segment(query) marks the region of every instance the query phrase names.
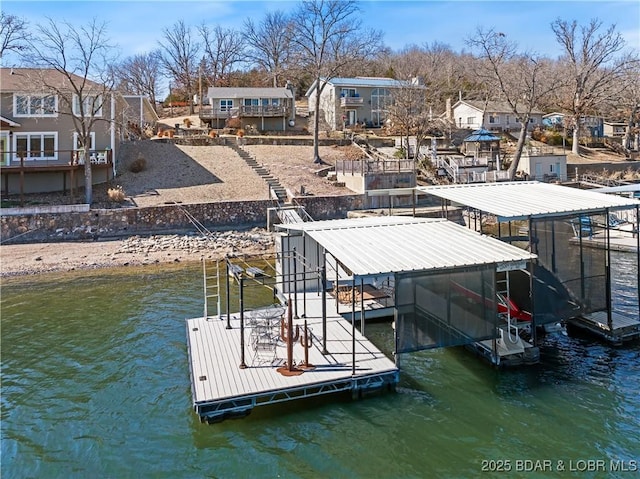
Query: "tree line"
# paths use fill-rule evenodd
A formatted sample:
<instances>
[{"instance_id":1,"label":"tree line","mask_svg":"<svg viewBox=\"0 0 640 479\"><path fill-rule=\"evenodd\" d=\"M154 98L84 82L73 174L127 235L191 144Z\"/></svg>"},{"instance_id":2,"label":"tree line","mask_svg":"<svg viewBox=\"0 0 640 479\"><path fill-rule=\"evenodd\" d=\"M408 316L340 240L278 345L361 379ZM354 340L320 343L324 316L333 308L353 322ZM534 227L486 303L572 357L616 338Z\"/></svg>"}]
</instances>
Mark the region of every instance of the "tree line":
<instances>
[{"instance_id":1,"label":"tree line","mask_svg":"<svg viewBox=\"0 0 640 479\"><path fill-rule=\"evenodd\" d=\"M78 68L88 76L99 74L97 80L109 79L109 83L123 92L147 96L154 105L163 91L163 81L171 84L172 99L187 101L193 114L193 95L205 93L209 86L284 86L289 80L301 96L314 81L323 89L321 78L361 76L388 77L407 83L404 103L399 96L391 114L399 124L406 122L408 131L429 131L435 115L444 111L447 98L457 99L460 92L465 99L506 102L522 125L517 147L517 159L524 145L527 123L534 108L565 113L574 136L573 149L577 152L582 117L593 115L627 121L634 126L640 109L640 64L637 50L628 47L615 25L606 25L595 19L584 25L559 18L548 26L558 45L558 58L550 58L531 51L525 51L495 27L480 27L466 38L467 50L458 52L442 41L408 46L395 51L384 45L382 32L363 27L358 4L356 0L302 0L289 13L278 10L266 13L260 20L246 19L241 29L205 24L191 26L180 20L163 30L155 50L102 64L97 63L114 52L105 25L96 21L80 26L52 21L28 30L26 22L3 11L0 28L0 56L6 52L19 52L31 64L58 64L71 57L66 50L79 50L85 64ZM422 96L415 96L408 81L412 78L421 78ZM65 38L87 38L87 45L65 43ZM313 130L317 136L319 115L315 115ZM316 149L313 160L320 162Z\"/></svg>"}]
</instances>

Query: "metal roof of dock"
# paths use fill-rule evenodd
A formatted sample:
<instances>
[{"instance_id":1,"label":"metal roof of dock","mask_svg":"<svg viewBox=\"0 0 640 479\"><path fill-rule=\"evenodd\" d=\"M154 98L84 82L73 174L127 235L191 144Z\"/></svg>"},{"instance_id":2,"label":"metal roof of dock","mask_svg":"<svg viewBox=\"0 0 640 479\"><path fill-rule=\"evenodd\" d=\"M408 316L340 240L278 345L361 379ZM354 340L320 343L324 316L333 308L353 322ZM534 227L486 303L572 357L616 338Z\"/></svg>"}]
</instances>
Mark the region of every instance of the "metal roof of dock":
<instances>
[{"instance_id":1,"label":"metal roof of dock","mask_svg":"<svg viewBox=\"0 0 640 479\"><path fill-rule=\"evenodd\" d=\"M365 276L397 272L441 270L492 264L497 264L504 269L522 269L525 262L537 256L491 237L482 235L450 221L441 219L385 216L300 223L281 226L290 231L300 231L312 238L329 253L336 258L354 275Z\"/></svg>"},{"instance_id":2,"label":"metal roof of dock","mask_svg":"<svg viewBox=\"0 0 640 479\"><path fill-rule=\"evenodd\" d=\"M417 187L417 190L451 201L459 205L468 206L495 215L499 221L506 221L524 219L531 217L560 216L567 214L576 214L602 211L608 208L613 210L631 208L640 205L640 201L634 199L615 196L587 190L533 181L529 182L481 183L470 184Z\"/></svg>"}]
</instances>

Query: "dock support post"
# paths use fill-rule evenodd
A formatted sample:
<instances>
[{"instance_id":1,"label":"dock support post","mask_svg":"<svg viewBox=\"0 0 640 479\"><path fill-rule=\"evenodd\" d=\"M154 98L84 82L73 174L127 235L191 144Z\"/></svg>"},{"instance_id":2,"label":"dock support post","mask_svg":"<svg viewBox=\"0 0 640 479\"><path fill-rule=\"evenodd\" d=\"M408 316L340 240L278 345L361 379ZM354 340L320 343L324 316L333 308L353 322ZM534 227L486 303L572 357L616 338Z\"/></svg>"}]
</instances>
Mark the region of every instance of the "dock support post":
<instances>
[{"instance_id":1,"label":"dock support post","mask_svg":"<svg viewBox=\"0 0 640 479\"><path fill-rule=\"evenodd\" d=\"M612 309L611 278L611 251L610 238L609 215L609 210L607 207L605 211L606 239L606 262L605 266L606 288L607 316L607 324L609 329L609 333L613 336L612 313Z\"/></svg>"},{"instance_id":2,"label":"dock support post","mask_svg":"<svg viewBox=\"0 0 640 479\"><path fill-rule=\"evenodd\" d=\"M356 366L356 360L355 347L356 343L355 338L355 289L356 285L355 274L352 273L352 305L352 313L351 317L352 327L352 375L355 376Z\"/></svg>"},{"instance_id":3,"label":"dock support post","mask_svg":"<svg viewBox=\"0 0 640 479\"><path fill-rule=\"evenodd\" d=\"M361 277L360 285L361 289L360 299L361 315L361 327L360 331L363 336L364 336L365 332L365 318L364 297L364 278Z\"/></svg>"},{"instance_id":4,"label":"dock support post","mask_svg":"<svg viewBox=\"0 0 640 479\"><path fill-rule=\"evenodd\" d=\"M306 311L306 296L307 292L306 275L307 264L306 249L306 238L303 234L302 238L303 244L303 260L302 264L303 268L302 278L303 286L303 317L307 318Z\"/></svg>"},{"instance_id":5,"label":"dock support post","mask_svg":"<svg viewBox=\"0 0 640 479\"><path fill-rule=\"evenodd\" d=\"M227 322L226 329L232 329L230 322L230 288L229 265L229 257L225 258L226 276L226 316Z\"/></svg>"},{"instance_id":6,"label":"dock support post","mask_svg":"<svg viewBox=\"0 0 640 479\"><path fill-rule=\"evenodd\" d=\"M636 206L636 223L635 227L636 233L636 247L639 253L640 253L640 210L640 206ZM638 294L638 315L640 318L640 254L639 254L636 256L637 260L636 270L637 272L637 277L636 290Z\"/></svg>"},{"instance_id":7,"label":"dock support post","mask_svg":"<svg viewBox=\"0 0 640 479\"><path fill-rule=\"evenodd\" d=\"M321 286L322 290L321 294L322 318L322 335L323 339L322 354L327 355L328 354L327 345L327 325L326 302L327 299L326 294L326 258L323 253L323 262L320 273L321 279Z\"/></svg>"},{"instance_id":8,"label":"dock support post","mask_svg":"<svg viewBox=\"0 0 640 479\"><path fill-rule=\"evenodd\" d=\"M293 272L294 306L294 318L299 319L298 311L297 292L297 254L296 247L294 247L292 255L293 265Z\"/></svg>"},{"instance_id":9,"label":"dock support post","mask_svg":"<svg viewBox=\"0 0 640 479\"><path fill-rule=\"evenodd\" d=\"M239 281L239 298L240 320L240 342L241 362L239 366L240 369L244 369L248 367L245 362L245 353L244 330L244 295L243 291L244 285L244 280L243 276L240 276Z\"/></svg>"}]
</instances>

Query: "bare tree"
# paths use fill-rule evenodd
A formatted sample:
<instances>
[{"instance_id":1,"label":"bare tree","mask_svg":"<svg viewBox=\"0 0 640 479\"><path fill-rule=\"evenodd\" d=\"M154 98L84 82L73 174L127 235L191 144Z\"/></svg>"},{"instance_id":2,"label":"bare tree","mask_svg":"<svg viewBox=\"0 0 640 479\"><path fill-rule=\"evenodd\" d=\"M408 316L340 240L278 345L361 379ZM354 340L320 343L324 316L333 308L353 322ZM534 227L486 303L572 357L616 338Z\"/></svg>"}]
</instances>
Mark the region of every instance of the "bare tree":
<instances>
[{"instance_id":1,"label":"bare tree","mask_svg":"<svg viewBox=\"0 0 640 479\"><path fill-rule=\"evenodd\" d=\"M572 152L579 155L579 145L581 117L594 112L608 97L615 96L625 87L622 79L628 67L628 58L619 55L626 44L620 33L616 31L616 26L612 25L605 30L601 30L602 22L594 19L588 25L579 27L575 21L570 23L558 18L551 26L557 41L563 49L564 56L559 59L566 76L562 88L558 88L558 100L561 106L571 114L574 126Z\"/></svg>"},{"instance_id":2,"label":"bare tree","mask_svg":"<svg viewBox=\"0 0 640 479\"><path fill-rule=\"evenodd\" d=\"M339 74L347 66L351 67L374 57L381 47L381 33L362 28L361 23L355 16L358 11L357 1L353 0L304 0L293 14L292 21L293 25L291 41L296 53L299 65L312 75L316 86L314 125L314 163L324 163L320 157L318 143L320 112L320 97L327 81Z\"/></svg>"},{"instance_id":3,"label":"bare tree","mask_svg":"<svg viewBox=\"0 0 640 479\"><path fill-rule=\"evenodd\" d=\"M14 15L6 14L4 11L0 13L0 58L2 58L6 52L12 52L21 53L25 51L27 47L27 42L29 35L26 21Z\"/></svg>"},{"instance_id":4,"label":"bare tree","mask_svg":"<svg viewBox=\"0 0 640 479\"><path fill-rule=\"evenodd\" d=\"M143 95L148 97L154 109L156 108L156 103L157 95L161 73L161 63L160 54L157 50L151 52L132 56L127 58L114 68L119 90L138 95Z\"/></svg>"},{"instance_id":5,"label":"bare tree","mask_svg":"<svg viewBox=\"0 0 640 479\"><path fill-rule=\"evenodd\" d=\"M184 21L180 20L170 28L164 28L163 31L164 42L160 42L160 61L165 71L172 80L185 89L188 96L190 111L191 116L194 112L193 101L193 96L195 83L198 73L198 69L200 45L193 37L191 32L191 28L186 26Z\"/></svg>"},{"instance_id":6,"label":"bare tree","mask_svg":"<svg viewBox=\"0 0 640 479\"><path fill-rule=\"evenodd\" d=\"M549 84L544 81L547 62L542 58L530 53L518 54L516 43L508 41L505 35L492 29L485 31L480 27L473 38L468 41L469 45L480 50L480 58L485 66L478 71L479 77L489 86L493 84L516 118L520 125L520 131L515 152L509 171L510 178L514 180L524 146L532 112L536 107L541 98L549 94L550 88Z\"/></svg>"},{"instance_id":7,"label":"bare tree","mask_svg":"<svg viewBox=\"0 0 640 479\"><path fill-rule=\"evenodd\" d=\"M261 68L271 76L273 87L277 87L280 79L287 67L291 53L290 35L290 21L282 11L267 13L258 26L250 19L245 20L243 38L248 46L247 55L248 60Z\"/></svg>"},{"instance_id":8,"label":"bare tree","mask_svg":"<svg viewBox=\"0 0 640 479\"><path fill-rule=\"evenodd\" d=\"M205 56L203 64L205 65L204 75L209 85L220 86L229 84L229 77L235 65L243 59L244 46L241 33L233 29L225 29L217 25L211 30L204 24L198 28L203 40Z\"/></svg>"},{"instance_id":9,"label":"bare tree","mask_svg":"<svg viewBox=\"0 0 640 479\"><path fill-rule=\"evenodd\" d=\"M113 107L114 80L110 66L115 63L114 47L109 43L105 23L97 23L96 18L84 26L48 19L48 23L37 26L29 40L29 63L41 68L39 77L31 80L31 88L38 87L47 93L57 96L59 113L71 116L73 123L79 148L86 159L84 169L86 203L92 204L92 173L90 160L91 135L98 123L116 121L101 114L111 102L110 111ZM52 68L57 75L48 75Z\"/></svg>"}]
</instances>

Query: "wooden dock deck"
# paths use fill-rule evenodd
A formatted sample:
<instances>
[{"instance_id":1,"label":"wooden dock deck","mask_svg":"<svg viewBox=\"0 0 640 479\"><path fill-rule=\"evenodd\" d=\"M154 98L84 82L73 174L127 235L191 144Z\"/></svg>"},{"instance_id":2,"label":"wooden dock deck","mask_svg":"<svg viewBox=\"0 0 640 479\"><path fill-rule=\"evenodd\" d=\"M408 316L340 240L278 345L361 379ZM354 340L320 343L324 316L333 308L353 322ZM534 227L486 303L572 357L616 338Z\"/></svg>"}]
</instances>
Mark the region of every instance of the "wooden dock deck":
<instances>
[{"instance_id":1,"label":"wooden dock deck","mask_svg":"<svg viewBox=\"0 0 640 479\"><path fill-rule=\"evenodd\" d=\"M568 323L573 326L590 332L614 344L620 344L624 342L640 338L640 319L626 316L614 311L612 314L612 328L609 329L606 310L587 314L582 317L569 320Z\"/></svg>"},{"instance_id":2,"label":"wooden dock deck","mask_svg":"<svg viewBox=\"0 0 640 479\"><path fill-rule=\"evenodd\" d=\"M266 345L257 340L259 330L264 331L266 324L274 336L279 336L279 318L286 313L282 307L279 312L271 307L271 313L265 310L247 311L245 315L244 347L246 368L241 368L241 334L239 313L233 314L230 320L231 329L227 329L226 317L203 317L186 320L190 370L194 409L203 421L216 422L231 417L242 417L257 406L350 390L354 398L368 391L394 387L399 379L399 372L394 363L356 330L355 339L355 375L353 365L351 323L334 312L331 300L327 302L327 354L323 354L321 298L318 294L306 294L306 319L311 332L312 344L308 351L308 361L316 368L307 370L298 375L286 376L277 371L279 367L286 366L287 356L286 344L280 337ZM304 363L304 349L299 339L293 346L293 357L296 364ZM294 324L300 326L300 337L304 336L304 319L294 319ZM302 295L298 295L299 312L302 313Z\"/></svg>"}]
</instances>

